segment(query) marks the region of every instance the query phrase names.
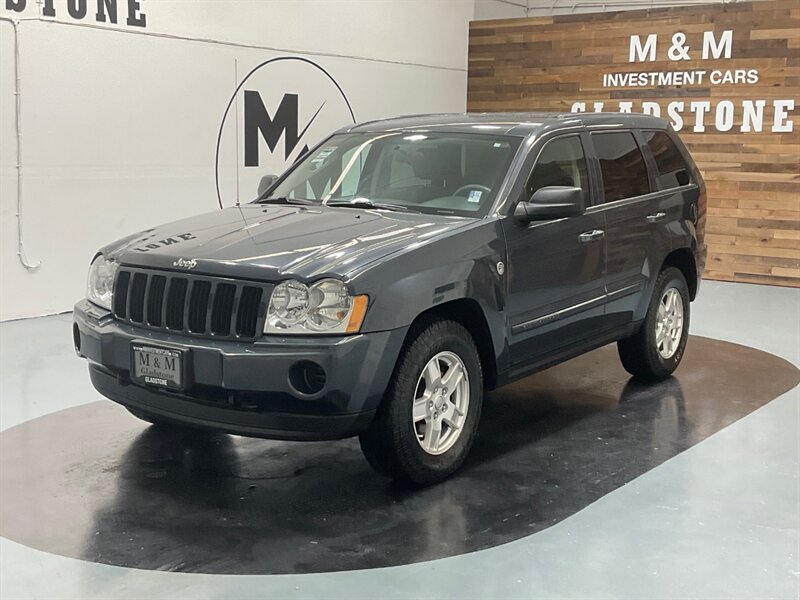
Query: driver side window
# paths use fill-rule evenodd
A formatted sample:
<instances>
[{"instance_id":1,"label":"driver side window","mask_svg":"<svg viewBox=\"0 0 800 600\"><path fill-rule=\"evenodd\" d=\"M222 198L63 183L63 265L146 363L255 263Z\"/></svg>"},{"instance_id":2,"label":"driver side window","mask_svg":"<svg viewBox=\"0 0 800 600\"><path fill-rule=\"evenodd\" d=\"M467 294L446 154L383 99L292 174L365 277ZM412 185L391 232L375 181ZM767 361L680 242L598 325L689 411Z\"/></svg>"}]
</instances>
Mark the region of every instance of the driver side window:
<instances>
[{"instance_id":1,"label":"driver side window","mask_svg":"<svg viewBox=\"0 0 800 600\"><path fill-rule=\"evenodd\" d=\"M584 201L588 205L590 201L589 192L588 170L582 144L579 136L572 135L557 138L546 143L537 160L526 185L526 198L529 199L540 188L551 186L558 186L579 187L584 191Z\"/></svg>"}]
</instances>

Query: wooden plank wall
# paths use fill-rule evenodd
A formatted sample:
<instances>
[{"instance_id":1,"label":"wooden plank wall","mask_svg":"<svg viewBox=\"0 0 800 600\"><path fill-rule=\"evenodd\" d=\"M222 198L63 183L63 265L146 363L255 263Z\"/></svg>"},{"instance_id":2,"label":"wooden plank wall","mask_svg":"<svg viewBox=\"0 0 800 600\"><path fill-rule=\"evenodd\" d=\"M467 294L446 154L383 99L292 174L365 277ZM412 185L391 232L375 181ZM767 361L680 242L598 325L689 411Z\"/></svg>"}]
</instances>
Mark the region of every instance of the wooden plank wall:
<instances>
[{"instance_id":1,"label":"wooden plank wall","mask_svg":"<svg viewBox=\"0 0 800 600\"><path fill-rule=\"evenodd\" d=\"M800 286L800 3L796 0L772 0L752 3L720 4L632 11L472 22L470 28L468 94L468 111L571 111L575 102L585 102L587 111L594 111L594 102L604 102L603 111L618 111L620 101L633 101L633 112L643 112L643 101L657 102L664 118L670 101L685 101L681 137L687 143L707 182L709 199L707 279ZM691 86L603 87L603 73L715 70L724 71L737 69L758 70L758 83L704 83ZM724 30L733 30L732 57L702 60L703 32L712 30L717 41ZM640 35L642 42L651 34L658 34L656 62L629 62L630 35ZM743 100L766 100L762 132L742 133ZM795 107L783 122L793 121L792 132L773 131L774 103L776 99L794 99ZM715 127L715 107L725 99L734 103L734 126L727 132ZM667 58L676 31L685 33L691 59L676 61ZM711 115L706 115L704 132L694 132L695 114L687 108L691 101L711 102Z\"/></svg>"}]
</instances>

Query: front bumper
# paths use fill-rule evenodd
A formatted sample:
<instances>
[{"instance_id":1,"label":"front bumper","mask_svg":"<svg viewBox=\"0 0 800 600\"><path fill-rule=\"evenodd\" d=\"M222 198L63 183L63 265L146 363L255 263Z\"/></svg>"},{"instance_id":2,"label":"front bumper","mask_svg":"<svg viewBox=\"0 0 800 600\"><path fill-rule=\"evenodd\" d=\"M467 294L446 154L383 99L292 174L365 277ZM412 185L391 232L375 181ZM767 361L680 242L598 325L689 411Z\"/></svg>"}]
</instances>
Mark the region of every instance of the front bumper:
<instances>
[{"instance_id":1,"label":"front bumper","mask_svg":"<svg viewBox=\"0 0 800 600\"><path fill-rule=\"evenodd\" d=\"M110 313L84 300L74 307L74 331L76 352L89 360L92 383L101 394L123 405L164 419L241 435L279 439L309 440L338 439L356 434L368 426L383 396L406 334L406 328L342 337L285 337L265 336L253 342L203 339L134 327L116 321ZM134 342L181 348L187 361L185 390L177 392L132 383L130 378L131 346ZM301 393L290 380L290 369L303 361L311 361L325 371L325 384L316 393Z\"/></svg>"}]
</instances>

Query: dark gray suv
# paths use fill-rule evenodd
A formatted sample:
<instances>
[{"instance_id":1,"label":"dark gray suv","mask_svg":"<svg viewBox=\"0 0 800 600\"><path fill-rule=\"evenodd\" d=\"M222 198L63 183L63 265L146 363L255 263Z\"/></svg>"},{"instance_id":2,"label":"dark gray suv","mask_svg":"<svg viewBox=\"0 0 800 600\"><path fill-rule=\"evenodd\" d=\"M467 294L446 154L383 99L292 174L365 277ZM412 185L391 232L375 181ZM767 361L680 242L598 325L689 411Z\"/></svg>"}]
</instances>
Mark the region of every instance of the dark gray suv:
<instances>
[{"instance_id":1,"label":"dark gray suv","mask_svg":"<svg viewBox=\"0 0 800 600\"><path fill-rule=\"evenodd\" d=\"M93 386L138 417L160 425L213 429L240 435L293 440L335 439L358 434L367 459L375 469L408 483L429 484L451 475L462 463L476 435L484 391L614 341L624 366L638 380L667 378L679 364L687 341L690 303L695 298L705 260L704 227L707 200L703 180L682 143L664 120L641 115L603 114L460 114L407 117L355 125L338 131L302 157L281 177L265 176L256 201L147 230L103 248L91 262L87 298L75 305L74 343L79 354L87 358Z\"/></svg>"}]
</instances>

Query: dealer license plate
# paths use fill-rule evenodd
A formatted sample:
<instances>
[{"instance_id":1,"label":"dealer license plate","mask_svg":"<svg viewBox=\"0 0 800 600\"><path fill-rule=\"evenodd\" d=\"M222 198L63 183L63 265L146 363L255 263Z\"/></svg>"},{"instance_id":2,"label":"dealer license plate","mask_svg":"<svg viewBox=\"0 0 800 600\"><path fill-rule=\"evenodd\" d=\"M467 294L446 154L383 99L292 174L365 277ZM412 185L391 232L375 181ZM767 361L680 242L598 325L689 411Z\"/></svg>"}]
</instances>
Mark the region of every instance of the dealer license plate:
<instances>
[{"instance_id":1,"label":"dealer license plate","mask_svg":"<svg viewBox=\"0 0 800 600\"><path fill-rule=\"evenodd\" d=\"M139 383L173 389L179 389L183 388L182 354L180 350L133 344L132 351L133 370L132 370L133 380Z\"/></svg>"}]
</instances>

